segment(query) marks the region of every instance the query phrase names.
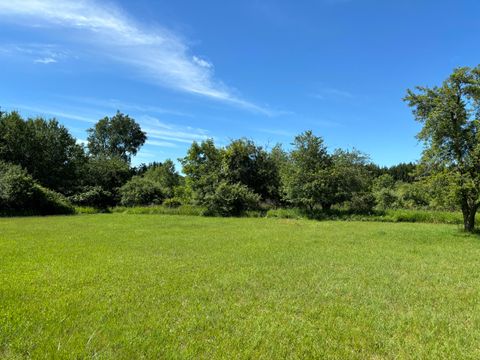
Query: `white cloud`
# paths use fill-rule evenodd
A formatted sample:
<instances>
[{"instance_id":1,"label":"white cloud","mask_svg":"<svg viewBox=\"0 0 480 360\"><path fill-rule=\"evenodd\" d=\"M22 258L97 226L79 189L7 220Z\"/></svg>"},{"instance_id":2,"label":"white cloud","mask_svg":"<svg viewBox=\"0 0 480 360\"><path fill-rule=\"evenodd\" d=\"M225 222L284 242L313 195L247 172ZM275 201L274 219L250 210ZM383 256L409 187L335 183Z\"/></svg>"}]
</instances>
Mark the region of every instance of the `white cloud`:
<instances>
[{"instance_id":1,"label":"white cloud","mask_svg":"<svg viewBox=\"0 0 480 360\"><path fill-rule=\"evenodd\" d=\"M51 57L48 57L44 58L39 58L34 60L34 63L41 64L47 64L56 63L57 61L57 60Z\"/></svg>"},{"instance_id":2,"label":"white cloud","mask_svg":"<svg viewBox=\"0 0 480 360\"><path fill-rule=\"evenodd\" d=\"M145 142L147 143L145 144L149 145L161 147L168 147L173 148L177 147L177 145L171 142L163 141L149 140Z\"/></svg>"},{"instance_id":3,"label":"white cloud","mask_svg":"<svg viewBox=\"0 0 480 360\"><path fill-rule=\"evenodd\" d=\"M61 110L53 108L47 108L14 104L10 107L17 109L19 109L27 111L34 112L40 116L46 117L51 116L56 117L62 119L62 118L67 119L80 121L90 123L95 123L98 118L92 117L83 116L75 114Z\"/></svg>"},{"instance_id":4,"label":"white cloud","mask_svg":"<svg viewBox=\"0 0 480 360\"><path fill-rule=\"evenodd\" d=\"M204 68L211 69L213 68L213 64L203 59L196 56L193 56L193 61L198 65Z\"/></svg>"},{"instance_id":5,"label":"white cloud","mask_svg":"<svg viewBox=\"0 0 480 360\"><path fill-rule=\"evenodd\" d=\"M150 143L154 145L153 141L157 141L157 144L162 143L158 146L165 146L165 141L172 143L179 143L190 144L194 141L202 141L212 137L207 130L188 126L180 126L163 122L156 118L146 115L139 119L143 130L146 131Z\"/></svg>"},{"instance_id":6,"label":"white cloud","mask_svg":"<svg viewBox=\"0 0 480 360\"><path fill-rule=\"evenodd\" d=\"M199 95L225 102L267 115L274 115L271 111L245 100L238 96L229 88L214 78L213 65L197 56L192 56L186 42L168 29L158 27L154 29L148 29L138 24L118 8L100 1L88 0L10 0L0 2L0 15L5 15L8 19L19 20L18 24L25 24L27 19L30 25L39 27L44 26L60 27L65 29L91 33L81 38L83 42L98 48L99 52L106 54L117 61L128 64L150 79L164 86L181 91Z\"/></svg>"}]
</instances>

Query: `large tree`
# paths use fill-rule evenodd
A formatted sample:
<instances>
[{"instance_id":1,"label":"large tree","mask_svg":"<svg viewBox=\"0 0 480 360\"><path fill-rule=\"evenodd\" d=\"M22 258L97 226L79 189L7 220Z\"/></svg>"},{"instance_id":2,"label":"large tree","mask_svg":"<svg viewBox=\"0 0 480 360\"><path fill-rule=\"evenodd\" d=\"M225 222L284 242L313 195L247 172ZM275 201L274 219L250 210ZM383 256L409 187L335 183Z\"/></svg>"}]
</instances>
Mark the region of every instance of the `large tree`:
<instances>
[{"instance_id":1,"label":"large tree","mask_svg":"<svg viewBox=\"0 0 480 360\"><path fill-rule=\"evenodd\" d=\"M246 139L240 139L232 141L225 149L223 156L223 164L222 169L224 176L229 183L239 183L244 185L260 196L265 201L275 201L279 200L279 187L280 181L279 170L274 160L267 151L250 140Z\"/></svg>"},{"instance_id":2,"label":"large tree","mask_svg":"<svg viewBox=\"0 0 480 360\"><path fill-rule=\"evenodd\" d=\"M16 112L4 113L0 116L0 160L19 165L28 171L38 182L47 187L65 194L78 183L80 171L86 160L83 148L77 144L75 139L64 126L60 125L56 120L47 120L39 118L25 120Z\"/></svg>"},{"instance_id":3,"label":"large tree","mask_svg":"<svg viewBox=\"0 0 480 360\"><path fill-rule=\"evenodd\" d=\"M307 131L295 137L293 144L294 147L290 154L290 164L289 171L286 175L285 184L285 192L287 200L293 204L310 210L311 211L319 204L325 209L329 209L332 205L328 197L328 170L332 164L332 160L327 151L327 149L322 138L314 135L311 131Z\"/></svg>"},{"instance_id":4,"label":"large tree","mask_svg":"<svg viewBox=\"0 0 480 360\"><path fill-rule=\"evenodd\" d=\"M95 156L99 155L111 157L122 157L125 161L130 162L132 156L136 155L141 146L146 142L146 134L141 129L140 125L133 119L123 113L117 112L115 116L111 117L106 117L98 121L94 127L88 130L88 148L91 154Z\"/></svg>"},{"instance_id":5,"label":"large tree","mask_svg":"<svg viewBox=\"0 0 480 360\"><path fill-rule=\"evenodd\" d=\"M442 85L431 88L425 87L417 87L415 91L408 90L405 100L413 110L414 117L424 126L417 136L424 143L425 147L422 158L423 168L428 170L429 176L434 176L440 173L448 174L449 183L462 210L464 221L464 229L470 232L474 230L475 224L475 216L480 203L480 66L473 68L464 67L455 69L453 73L444 81Z\"/></svg>"}]
</instances>

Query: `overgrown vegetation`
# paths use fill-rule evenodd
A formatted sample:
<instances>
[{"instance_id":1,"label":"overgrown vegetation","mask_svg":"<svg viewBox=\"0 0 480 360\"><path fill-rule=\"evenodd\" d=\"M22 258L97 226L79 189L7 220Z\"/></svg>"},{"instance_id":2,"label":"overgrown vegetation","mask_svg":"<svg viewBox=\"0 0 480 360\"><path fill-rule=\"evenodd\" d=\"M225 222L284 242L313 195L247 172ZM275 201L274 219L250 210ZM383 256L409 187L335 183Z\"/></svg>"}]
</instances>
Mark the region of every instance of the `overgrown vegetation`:
<instances>
[{"instance_id":1,"label":"overgrown vegetation","mask_svg":"<svg viewBox=\"0 0 480 360\"><path fill-rule=\"evenodd\" d=\"M279 144L268 150L245 138L233 140L225 147L218 147L212 139L192 144L185 157L178 159L182 166L182 176L177 170L172 159L132 168L131 159L146 141L146 135L134 119L119 112L112 117L99 120L88 132L88 144L82 147L57 120L22 119L17 112L0 113L0 173L5 184L0 187L0 213L46 213L55 212L51 206L31 199L33 188L55 202L63 204L57 212L70 212L71 205L97 208L103 211L114 206L150 206L165 204L165 208L177 208L181 206L197 206L205 209L204 215L237 216L274 211L288 213L290 208L298 208L310 217L320 218L342 213L376 217L379 211L397 210L462 211L465 231L474 231L476 211L480 204L480 68L458 68L440 87L429 88L421 87L415 92L409 90L405 99L414 110L415 117L424 127L417 137L427 145L419 164L399 164L386 169L373 164L366 155L357 150L327 149L322 138L309 131L299 134L288 149ZM19 184L6 184L11 176L19 177Z\"/></svg>"}]
</instances>

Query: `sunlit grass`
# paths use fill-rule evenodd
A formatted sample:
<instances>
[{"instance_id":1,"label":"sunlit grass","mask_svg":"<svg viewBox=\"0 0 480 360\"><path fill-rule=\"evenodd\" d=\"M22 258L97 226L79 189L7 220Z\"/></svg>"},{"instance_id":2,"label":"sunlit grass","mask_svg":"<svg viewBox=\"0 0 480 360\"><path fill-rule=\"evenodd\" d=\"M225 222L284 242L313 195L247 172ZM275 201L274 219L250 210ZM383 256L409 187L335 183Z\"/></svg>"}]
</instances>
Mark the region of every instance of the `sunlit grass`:
<instances>
[{"instance_id":1,"label":"sunlit grass","mask_svg":"<svg viewBox=\"0 0 480 360\"><path fill-rule=\"evenodd\" d=\"M0 219L0 358L102 358L127 359L142 358L335 358L339 359L442 358L480 358L480 238L461 233L456 226L400 223L352 222L319 222L306 220L251 218L230 219L156 215L101 214L67 217L25 218Z\"/></svg>"}]
</instances>

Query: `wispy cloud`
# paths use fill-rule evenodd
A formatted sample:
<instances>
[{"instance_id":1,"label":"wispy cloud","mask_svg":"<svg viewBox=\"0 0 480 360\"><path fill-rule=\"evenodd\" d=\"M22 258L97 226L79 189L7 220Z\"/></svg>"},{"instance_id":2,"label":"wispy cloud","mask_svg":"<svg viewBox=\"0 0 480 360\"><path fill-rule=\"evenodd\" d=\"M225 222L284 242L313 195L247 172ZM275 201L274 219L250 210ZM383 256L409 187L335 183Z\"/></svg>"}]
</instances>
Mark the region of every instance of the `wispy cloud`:
<instances>
[{"instance_id":1,"label":"wispy cloud","mask_svg":"<svg viewBox=\"0 0 480 360\"><path fill-rule=\"evenodd\" d=\"M149 140L145 143L148 145L162 147L166 147L173 148L177 147L177 145L171 142L163 141Z\"/></svg>"},{"instance_id":2,"label":"wispy cloud","mask_svg":"<svg viewBox=\"0 0 480 360\"><path fill-rule=\"evenodd\" d=\"M34 63L41 64L49 64L56 63L57 61L57 60L51 57L48 57L44 58L39 58L34 60Z\"/></svg>"},{"instance_id":3,"label":"wispy cloud","mask_svg":"<svg viewBox=\"0 0 480 360\"><path fill-rule=\"evenodd\" d=\"M202 141L212 137L207 130L188 126L179 126L174 124L166 123L152 116L146 115L138 119L142 123L142 128L146 131L148 139L152 145L167 146L164 142L165 141L172 144L177 143L190 144L194 141Z\"/></svg>"},{"instance_id":4,"label":"wispy cloud","mask_svg":"<svg viewBox=\"0 0 480 360\"><path fill-rule=\"evenodd\" d=\"M68 52L59 48L57 45L51 44L27 43L29 44L4 44L0 52L2 54L13 56L20 56L29 59L36 64L51 64L56 63L60 61L69 57ZM0 4L1 9L2 4Z\"/></svg>"},{"instance_id":5,"label":"wispy cloud","mask_svg":"<svg viewBox=\"0 0 480 360\"><path fill-rule=\"evenodd\" d=\"M26 24L24 20L28 19L28 24L39 27L46 26L51 26L63 28L75 31L88 32L90 36L82 36L82 43L97 47L102 50L101 54L108 54L111 58L134 67L137 71L155 82L173 89L214 99L242 107L249 110L267 115L272 115L270 110L246 100L239 96L231 89L215 78L212 64L197 56L192 55L189 47L183 39L168 29L160 27L153 29L142 26L137 23L117 7L93 0L11 0L0 2L0 14L21 24Z\"/></svg>"},{"instance_id":6,"label":"wispy cloud","mask_svg":"<svg viewBox=\"0 0 480 360\"><path fill-rule=\"evenodd\" d=\"M51 116L59 118L81 121L81 122L94 123L98 120L98 117L91 117L83 116L72 113L54 108L46 108L33 106L23 105L14 104L14 105L9 106L14 109L27 111L36 113L35 117L36 116L42 116L47 117Z\"/></svg>"},{"instance_id":7,"label":"wispy cloud","mask_svg":"<svg viewBox=\"0 0 480 360\"><path fill-rule=\"evenodd\" d=\"M125 111L136 111L144 113L166 114L171 115L183 117L192 117L192 114L164 107L141 104L137 104L123 101L116 99L102 99L86 97L58 96L60 98L64 99L85 105L92 105L100 109L105 109Z\"/></svg>"}]
</instances>

